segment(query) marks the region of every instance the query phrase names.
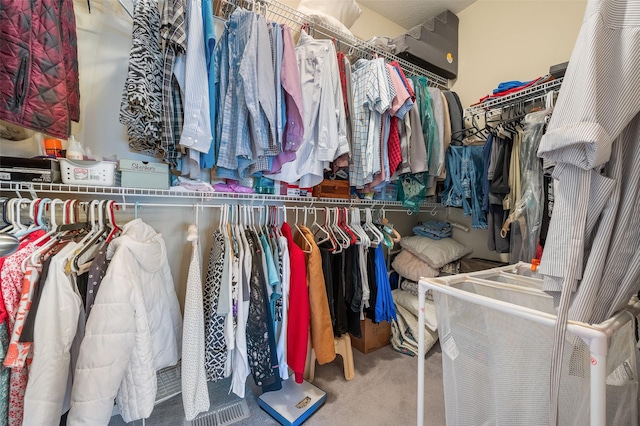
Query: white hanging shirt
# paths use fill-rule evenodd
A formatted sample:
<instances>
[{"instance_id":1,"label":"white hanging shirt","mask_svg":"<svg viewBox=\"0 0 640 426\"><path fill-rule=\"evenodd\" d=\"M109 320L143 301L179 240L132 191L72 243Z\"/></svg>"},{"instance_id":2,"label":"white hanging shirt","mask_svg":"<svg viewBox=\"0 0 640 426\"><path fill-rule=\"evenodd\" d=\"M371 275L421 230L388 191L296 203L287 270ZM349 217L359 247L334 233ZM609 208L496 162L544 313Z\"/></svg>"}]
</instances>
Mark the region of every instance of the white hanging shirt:
<instances>
[{"instance_id":1,"label":"white hanging shirt","mask_svg":"<svg viewBox=\"0 0 640 426\"><path fill-rule=\"evenodd\" d=\"M205 343L202 280L200 260L200 252L196 228L195 238L192 242L192 254L187 281L184 307L182 359L181 381L182 385L182 397L186 420L192 420L200 413L208 410L210 405L207 384L205 365Z\"/></svg>"}]
</instances>

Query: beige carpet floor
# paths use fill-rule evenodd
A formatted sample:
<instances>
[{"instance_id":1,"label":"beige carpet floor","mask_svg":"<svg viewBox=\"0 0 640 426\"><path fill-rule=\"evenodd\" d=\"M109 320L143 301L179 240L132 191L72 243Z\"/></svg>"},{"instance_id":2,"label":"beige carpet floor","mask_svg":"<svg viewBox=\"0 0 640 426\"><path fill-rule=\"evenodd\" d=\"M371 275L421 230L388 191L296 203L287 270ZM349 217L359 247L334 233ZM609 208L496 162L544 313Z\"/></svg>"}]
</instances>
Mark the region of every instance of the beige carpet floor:
<instances>
[{"instance_id":1,"label":"beige carpet floor","mask_svg":"<svg viewBox=\"0 0 640 426\"><path fill-rule=\"evenodd\" d=\"M417 417L417 357L411 357L394 351L390 345L367 354L363 354L354 349L355 378L349 382L344 379L341 356L328 365L316 366L314 384L327 393L326 403L304 424L309 425L348 425L353 426L392 425L415 425ZM432 426L445 425L444 400L442 381L441 347L437 344L428 352L425 362L426 379L425 390L425 424ZM145 426L182 426L184 417L181 396L179 395L155 407L150 418L145 421ZM251 416L237 425L277 425L277 422L257 405L257 398L260 394L260 389L254 385L251 376L247 379L247 392L246 397ZM212 408L239 399L234 395L228 395L230 380L226 379L220 382L208 384ZM120 416L113 416L109 426L126 425ZM142 420L129 424L142 425Z\"/></svg>"}]
</instances>

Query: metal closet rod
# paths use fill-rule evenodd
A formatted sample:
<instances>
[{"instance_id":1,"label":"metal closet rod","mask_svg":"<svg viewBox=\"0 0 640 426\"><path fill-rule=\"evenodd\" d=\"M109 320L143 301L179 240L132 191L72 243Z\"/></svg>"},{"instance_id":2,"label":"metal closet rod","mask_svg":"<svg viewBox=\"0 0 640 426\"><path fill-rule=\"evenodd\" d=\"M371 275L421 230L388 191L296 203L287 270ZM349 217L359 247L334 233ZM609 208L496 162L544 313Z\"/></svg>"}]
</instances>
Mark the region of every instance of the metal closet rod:
<instances>
[{"instance_id":1,"label":"metal closet rod","mask_svg":"<svg viewBox=\"0 0 640 426\"><path fill-rule=\"evenodd\" d=\"M0 181L0 191L14 192L18 198L23 198L22 193L27 192L31 198L39 198L38 193L53 194L64 194L73 197L97 197L120 198L123 203L127 203L127 199L146 198L160 198L176 200L189 200L194 202L189 204L173 203L162 203L162 205L179 206L177 205L190 206L197 204L210 205L214 207L224 204L267 205L281 205L294 203L307 205L312 207L316 204L324 206L344 206L365 208L369 207L373 208L378 207L383 208L387 211L399 211L410 212L402 207L402 203L398 201L392 201L361 199L323 198L262 194L208 193L203 192L147 189L77 185L71 184ZM447 209L441 203L431 202L424 202L420 208L420 212L443 211Z\"/></svg>"},{"instance_id":2,"label":"metal closet rod","mask_svg":"<svg viewBox=\"0 0 640 426\"><path fill-rule=\"evenodd\" d=\"M137 209L145 207L196 208L201 210L205 208L212 209L219 209L232 206L239 206L243 208L250 208L257 211L273 208L287 212L295 212L296 210L300 213L306 212L322 212L326 209L337 208L346 208L350 210L354 208L358 208L362 210L370 209L370 210L386 212L406 213L411 215L417 214L408 209L396 208L388 208L383 205L359 205L355 204L348 206L327 206L323 207L317 206L292 206L268 204L260 205L226 203L210 204L192 203L192 204L134 202L116 202L114 206L121 207L125 210L129 206ZM435 207L430 210L425 208L418 213L430 213L434 215L446 208L443 207Z\"/></svg>"},{"instance_id":3,"label":"metal closet rod","mask_svg":"<svg viewBox=\"0 0 640 426\"><path fill-rule=\"evenodd\" d=\"M360 52L359 56L370 55L374 54L389 61L397 61L405 73L411 75L427 77L429 85L440 88L445 90L449 90L449 80L434 73L417 66L386 51L381 49L367 41L362 40L322 23L314 22L307 15L276 0L222 0L222 4L238 7L244 4L249 6L246 8L259 12L263 11L266 18L270 14L279 17L286 21L285 23L296 29L306 25L310 27L311 31L320 33L329 39L335 39L336 42L343 44ZM225 19L229 16L223 16Z\"/></svg>"}]
</instances>

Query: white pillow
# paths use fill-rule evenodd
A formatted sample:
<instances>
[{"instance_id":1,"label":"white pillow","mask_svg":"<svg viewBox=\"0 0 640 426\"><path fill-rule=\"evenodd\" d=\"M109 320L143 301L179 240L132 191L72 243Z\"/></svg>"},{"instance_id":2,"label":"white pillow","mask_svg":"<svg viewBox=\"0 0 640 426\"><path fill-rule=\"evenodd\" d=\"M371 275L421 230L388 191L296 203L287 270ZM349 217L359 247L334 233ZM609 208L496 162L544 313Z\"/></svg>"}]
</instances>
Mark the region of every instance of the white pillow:
<instances>
[{"instance_id":1,"label":"white pillow","mask_svg":"<svg viewBox=\"0 0 640 426\"><path fill-rule=\"evenodd\" d=\"M439 271L431 267L425 262L406 250L402 250L398 255L396 255L392 263L392 268L403 277L415 282L419 281L421 277L431 278L439 276Z\"/></svg>"},{"instance_id":2,"label":"white pillow","mask_svg":"<svg viewBox=\"0 0 640 426\"><path fill-rule=\"evenodd\" d=\"M400 242L401 247L408 251L430 265L433 269L440 269L445 265L461 258L471 253L472 249L465 246L450 238L444 238L440 240L434 240L428 237L416 236L403 237Z\"/></svg>"},{"instance_id":3,"label":"white pillow","mask_svg":"<svg viewBox=\"0 0 640 426\"><path fill-rule=\"evenodd\" d=\"M317 23L322 24L329 27L329 28L337 30L337 32L331 31L330 30L330 34L323 34L324 37L317 37L320 38L328 38L335 37L339 38L343 34L353 37L352 32L337 19L331 16L318 12L314 12L307 15L309 18L310 24ZM313 31L311 34L313 35Z\"/></svg>"},{"instance_id":4,"label":"white pillow","mask_svg":"<svg viewBox=\"0 0 640 426\"><path fill-rule=\"evenodd\" d=\"M351 27L360 15L361 15L362 11L355 0L301 0L298 9L301 12L310 15L314 15L318 14L325 15L335 18L343 24L347 29Z\"/></svg>"}]
</instances>

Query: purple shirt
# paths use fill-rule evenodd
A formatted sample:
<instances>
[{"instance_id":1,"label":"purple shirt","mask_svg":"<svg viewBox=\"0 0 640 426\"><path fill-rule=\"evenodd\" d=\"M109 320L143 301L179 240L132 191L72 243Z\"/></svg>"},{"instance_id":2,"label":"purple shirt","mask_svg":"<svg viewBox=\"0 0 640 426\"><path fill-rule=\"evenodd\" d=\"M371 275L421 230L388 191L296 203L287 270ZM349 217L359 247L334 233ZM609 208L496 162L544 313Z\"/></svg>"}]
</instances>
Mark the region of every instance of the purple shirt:
<instances>
[{"instance_id":1,"label":"purple shirt","mask_svg":"<svg viewBox=\"0 0 640 426\"><path fill-rule=\"evenodd\" d=\"M303 139L304 131L302 101L302 92L294 44L290 28L282 24L282 30L284 50L282 62L281 83L284 90L284 98L286 109L286 122L284 132L284 139L282 149L283 152L274 157L272 162L271 173L276 173L280 171L282 165L295 159L297 150Z\"/></svg>"}]
</instances>

